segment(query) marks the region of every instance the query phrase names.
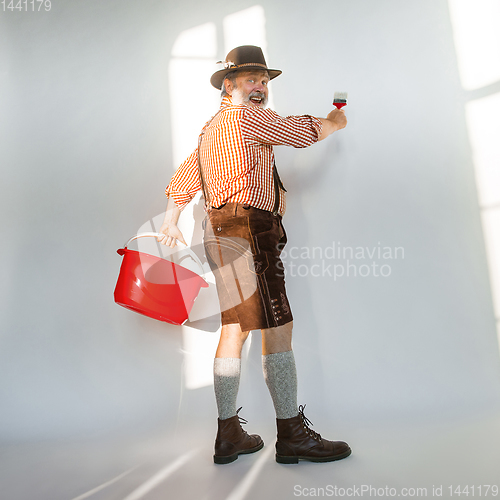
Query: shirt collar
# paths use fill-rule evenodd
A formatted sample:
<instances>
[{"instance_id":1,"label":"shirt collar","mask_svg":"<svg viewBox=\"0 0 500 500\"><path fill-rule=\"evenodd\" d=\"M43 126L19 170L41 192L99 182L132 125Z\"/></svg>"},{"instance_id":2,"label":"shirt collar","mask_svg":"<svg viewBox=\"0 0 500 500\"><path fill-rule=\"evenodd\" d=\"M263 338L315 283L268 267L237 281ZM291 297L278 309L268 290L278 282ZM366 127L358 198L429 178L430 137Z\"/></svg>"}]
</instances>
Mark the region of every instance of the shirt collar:
<instances>
[{"instance_id":1,"label":"shirt collar","mask_svg":"<svg viewBox=\"0 0 500 500\"><path fill-rule=\"evenodd\" d=\"M225 96L224 96L221 102L220 108L222 109L224 108L232 105L232 101L231 96L227 95Z\"/></svg>"},{"instance_id":2,"label":"shirt collar","mask_svg":"<svg viewBox=\"0 0 500 500\"><path fill-rule=\"evenodd\" d=\"M237 105L233 104L231 96L227 95L222 98L222 99L220 107L221 110L230 106L244 106L248 108L252 108L254 107L249 104L243 104Z\"/></svg>"}]
</instances>

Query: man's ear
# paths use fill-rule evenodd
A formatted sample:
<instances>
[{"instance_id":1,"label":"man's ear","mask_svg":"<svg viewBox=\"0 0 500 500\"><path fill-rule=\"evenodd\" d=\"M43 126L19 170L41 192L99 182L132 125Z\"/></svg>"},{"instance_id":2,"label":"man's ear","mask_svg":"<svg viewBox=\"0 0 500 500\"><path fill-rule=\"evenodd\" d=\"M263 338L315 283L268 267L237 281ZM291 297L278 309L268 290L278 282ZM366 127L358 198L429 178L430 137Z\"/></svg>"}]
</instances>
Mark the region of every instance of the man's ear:
<instances>
[{"instance_id":1,"label":"man's ear","mask_svg":"<svg viewBox=\"0 0 500 500\"><path fill-rule=\"evenodd\" d=\"M232 81L228 79L224 79L223 84L225 87L226 93L231 96L232 95L232 91L234 87Z\"/></svg>"}]
</instances>

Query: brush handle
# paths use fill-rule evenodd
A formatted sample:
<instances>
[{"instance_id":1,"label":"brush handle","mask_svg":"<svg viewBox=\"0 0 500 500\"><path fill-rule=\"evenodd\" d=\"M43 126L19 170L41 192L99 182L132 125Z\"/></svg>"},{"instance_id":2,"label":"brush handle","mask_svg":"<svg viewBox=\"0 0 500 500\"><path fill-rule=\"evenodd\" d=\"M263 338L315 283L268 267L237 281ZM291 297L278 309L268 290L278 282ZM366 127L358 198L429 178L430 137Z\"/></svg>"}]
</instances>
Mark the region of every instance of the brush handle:
<instances>
[{"instance_id":1,"label":"brush handle","mask_svg":"<svg viewBox=\"0 0 500 500\"><path fill-rule=\"evenodd\" d=\"M333 105L338 108L336 109L340 109L345 106L346 106L347 103L343 102L333 102Z\"/></svg>"}]
</instances>

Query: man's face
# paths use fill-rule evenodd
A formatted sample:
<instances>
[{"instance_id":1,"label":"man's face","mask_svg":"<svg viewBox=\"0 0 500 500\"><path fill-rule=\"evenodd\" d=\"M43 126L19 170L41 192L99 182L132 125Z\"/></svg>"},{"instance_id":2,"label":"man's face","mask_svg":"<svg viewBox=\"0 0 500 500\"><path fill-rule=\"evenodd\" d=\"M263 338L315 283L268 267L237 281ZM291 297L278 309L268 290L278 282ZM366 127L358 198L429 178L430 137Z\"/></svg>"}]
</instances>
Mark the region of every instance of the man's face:
<instances>
[{"instance_id":1,"label":"man's face","mask_svg":"<svg viewBox=\"0 0 500 500\"><path fill-rule=\"evenodd\" d=\"M234 84L228 80L224 81L227 93L232 96L232 103L236 105L241 104L247 104L263 108L266 106L268 98L268 88L269 76L267 71L254 70L237 73Z\"/></svg>"}]
</instances>

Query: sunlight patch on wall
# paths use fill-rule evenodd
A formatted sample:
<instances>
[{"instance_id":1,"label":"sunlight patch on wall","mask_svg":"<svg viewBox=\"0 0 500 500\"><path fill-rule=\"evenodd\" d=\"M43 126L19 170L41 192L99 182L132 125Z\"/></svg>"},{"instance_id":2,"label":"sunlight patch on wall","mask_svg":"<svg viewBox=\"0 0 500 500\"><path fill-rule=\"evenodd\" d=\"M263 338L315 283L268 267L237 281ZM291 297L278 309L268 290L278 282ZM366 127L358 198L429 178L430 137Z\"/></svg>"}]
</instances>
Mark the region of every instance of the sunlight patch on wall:
<instances>
[{"instance_id":1,"label":"sunlight patch on wall","mask_svg":"<svg viewBox=\"0 0 500 500\"><path fill-rule=\"evenodd\" d=\"M224 55L228 53L232 48L242 45L256 45L261 47L267 60L267 48L265 22L265 15L263 7L257 5L252 7L226 16L223 20L224 42Z\"/></svg>"},{"instance_id":2,"label":"sunlight patch on wall","mask_svg":"<svg viewBox=\"0 0 500 500\"><path fill-rule=\"evenodd\" d=\"M193 151L197 144L197 139L201 129L208 118L213 115L219 102L218 93L209 83L210 76L214 72L216 52L216 28L214 23L207 23L200 26L181 32L174 45L169 66L170 103L171 107L173 157L174 165L178 165Z\"/></svg>"},{"instance_id":3,"label":"sunlight patch on wall","mask_svg":"<svg viewBox=\"0 0 500 500\"><path fill-rule=\"evenodd\" d=\"M466 104L466 114L468 130L472 148L480 206L485 209L496 205L500 206L500 149L499 145L500 135L500 92L487 97L471 101Z\"/></svg>"},{"instance_id":4,"label":"sunlight patch on wall","mask_svg":"<svg viewBox=\"0 0 500 500\"><path fill-rule=\"evenodd\" d=\"M458 63L462 84L465 90L470 90L485 86L500 80L500 30L498 26L500 21L500 2L496 0L449 0L449 7L458 59Z\"/></svg>"},{"instance_id":5,"label":"sunlight patch on wall","mask_svg":"<svg viewBox=\"0 0 500 500\"><path fill-rule=\"evenodd\" d=\"M488 262L492 298L500 347L500 146L498 138L500 137L500 93L496 91L500 82L500 31L497 26L500 15L500 2L496 0L478 0L474 2L467 0L448 0L462 85L465 90L483 90L484 97L469 100L466 104L466 118L474 165L485 245Z\"/></svg>"},{"instance_id":6,"label":"sunlight patch on wall","mask_svg":"<svg viewBox=\"0 0 500 500\"><path fill-rule=\"evenodd\" d=\"M467 125L472 149L478 195L481 211L481 217L489 270L494 308L497 324L497 331L500 339L500 147L498 142L500 135L500 92L484 98L467 102L466 109Z\"/></svg>"},{"instance_id":7,"label":"sunlight patch on wall","mask_svg":"<svg viewBox=\"0 0 500 500\"><path fill-rule=\"evenodd\" d=\"M207 58L211 59L215 57L217 49L216 42L216 29L214 23L207 23L184 31L177 37L172 50L172 57L184 57Z\"/></svg>"},{"instance_id":8,"label":"sunlight patch on wall","mask_svg":"<svg viewBox=\"0 0 500 500\"><path fill-rule=\"evenodd\" d=\"M500 258L500 207L493 209L482 211L482 222L485 238L486 250L489 263L490 277L495 312L497 320L497 331L500 341Z\"/></svg>"}]
</instances>

